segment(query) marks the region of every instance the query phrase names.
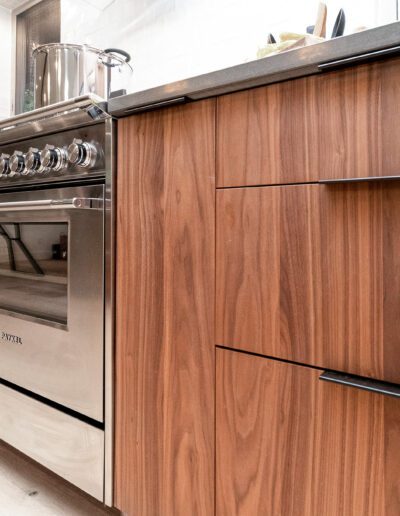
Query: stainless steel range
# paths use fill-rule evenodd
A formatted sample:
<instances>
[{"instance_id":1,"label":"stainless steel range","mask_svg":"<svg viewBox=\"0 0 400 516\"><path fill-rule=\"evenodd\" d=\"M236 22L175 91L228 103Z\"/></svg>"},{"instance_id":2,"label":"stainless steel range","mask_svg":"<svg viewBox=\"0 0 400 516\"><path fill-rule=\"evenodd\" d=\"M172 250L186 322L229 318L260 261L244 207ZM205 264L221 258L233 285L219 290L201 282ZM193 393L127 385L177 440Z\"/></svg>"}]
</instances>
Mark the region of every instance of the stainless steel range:
<instances>
[{"instance_id":1,"label":"stainless steel range","mask_svg":"<svg viewBox=\"0 0 400 516\"><path fill-rule=\"evenodd\" d=\"M112 188L114 168L114 150L113 121L107 113L105 104L95 96L85 96L31 112L0 123L0 438L33 458L97 498L111 504L112 467L112 381L113 239Z\"/></svg>"}]
</instances>

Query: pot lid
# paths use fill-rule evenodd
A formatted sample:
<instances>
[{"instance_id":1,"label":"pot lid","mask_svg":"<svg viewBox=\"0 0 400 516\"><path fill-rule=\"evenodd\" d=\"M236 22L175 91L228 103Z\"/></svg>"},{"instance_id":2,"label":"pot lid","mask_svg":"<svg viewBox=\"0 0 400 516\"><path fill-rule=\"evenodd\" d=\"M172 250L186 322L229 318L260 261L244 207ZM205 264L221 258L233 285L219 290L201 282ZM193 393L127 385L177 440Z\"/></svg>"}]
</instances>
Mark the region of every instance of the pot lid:
<instances>
[{"instance_id":1,"label":"pot lid","mask_svg":"<svg viewBox=\"0 0 400 516\"><path fill-rule=\"evenodd\" d=\"M34 47L32 51L32 56L42 53L48 53L52 50L59 50L63 49L70 50L74 50L78 52L89 52L97 55L100 60L106 65L111 66L127 65L131 68L128 64L132 57L126 52L122 50L114 48L103 50L91 46L86 44L53 43L47 43Z\"/></svg>"}]
</instances>

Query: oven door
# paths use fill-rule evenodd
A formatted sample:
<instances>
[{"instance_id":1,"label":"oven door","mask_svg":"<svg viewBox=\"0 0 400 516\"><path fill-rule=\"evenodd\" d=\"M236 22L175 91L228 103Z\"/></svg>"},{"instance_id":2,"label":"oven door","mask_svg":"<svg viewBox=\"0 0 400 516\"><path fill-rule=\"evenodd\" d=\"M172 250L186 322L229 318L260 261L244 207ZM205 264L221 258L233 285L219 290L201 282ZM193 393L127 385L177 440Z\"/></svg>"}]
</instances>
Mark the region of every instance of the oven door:
<instances>
[{"instance_id":1,"label":"oven door","mask_svg":"<svg viewBox=\"0 0 400 516\"><path fill-rule=\"evenodd\" d=\"M103 421L104 277L104 185L90 186L1 194L0 199L0 378L98 421Z\"/></svg>"}]
</instances>

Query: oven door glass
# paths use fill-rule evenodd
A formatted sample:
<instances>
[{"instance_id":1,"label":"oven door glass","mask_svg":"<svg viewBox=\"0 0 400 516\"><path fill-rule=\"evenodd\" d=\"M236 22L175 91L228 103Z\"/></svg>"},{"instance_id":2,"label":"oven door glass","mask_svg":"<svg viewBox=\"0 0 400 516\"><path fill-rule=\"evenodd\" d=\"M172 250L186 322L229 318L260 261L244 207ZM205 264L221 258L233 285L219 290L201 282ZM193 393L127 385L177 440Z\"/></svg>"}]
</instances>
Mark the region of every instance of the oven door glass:
<instances>
[{"instance_id":1,"label":"oven door glass","mask_svg":"<svg viewBox=\"0 0 400 516\"><path fill-rule=\"evenodd\" d=\"M9 312L38 319L44 322L57 323L61 325L68 325L68 256L69 228L68 222L59 223L55 222L20 222L16 219L6 223L0 223L0 308Z\"/></svg>"}]
</instances>

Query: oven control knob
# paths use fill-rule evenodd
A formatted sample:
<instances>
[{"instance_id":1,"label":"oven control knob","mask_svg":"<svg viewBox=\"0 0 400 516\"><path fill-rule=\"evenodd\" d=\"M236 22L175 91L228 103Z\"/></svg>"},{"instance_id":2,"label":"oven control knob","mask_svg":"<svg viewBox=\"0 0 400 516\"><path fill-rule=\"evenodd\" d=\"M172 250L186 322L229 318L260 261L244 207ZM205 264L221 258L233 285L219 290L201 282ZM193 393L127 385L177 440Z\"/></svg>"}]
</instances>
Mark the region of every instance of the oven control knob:
<instances>
[{"instance_id":1,"label":"oven control knob","mask_svg":"<svg viewBox=\"0 0 400 516\"><path fill-rule=\"evenodd\" d=\"M43 168L41 162L41 158L39 150L31 147L27 153L25 157L26 172L30 175L34 175L36 172L40 172Z\"/></svg>"},{"instance_id":2,"label":"oven control knob","mask_svg":"<svg viewBox=\"0 0 400 516\"><path fill-rule=\"evenodd\" d=\"M65 149L52 146L47 144L40 154L41 162L42 166L46 169L50 169L57 172L62 170L66 167L67 163L67 157Z\"/></svg>"},{"instance_id":3,"label":"oven control knob","mask_svg":"<svg viewBox=\"0 0 400 516\"><path fill-rule=\"evenodd\" d=\"M10 156L7 154L2 153L0 156L0 177L2 177L4 178L9 174L10 170L9 166Z\"/></svg>"},{"instance_id":4,"label":"oven control knob","mask_svg":"<svg viewBox=\"0 0 400 516\"><path fill-rule=\"evenodd\" d=\"M92 168L95 164L97 156L97 150L95 146L91 143L83 142L79 139L74 139L70 146L68 148L68 160L72 165L89 168Z\"/></svg>"},{"instance_id":5,"label":"oven control knob","mask_svg":"<svg viewBox=\"0 0 400 516\"><path fill-rule=\"evenodd\" d=\"M24 171L25 167L25 159L24 154L20 151L15 151L11 157L10 156L9 165L10 171L9 176L12 177L17 177Z\"/></svg>"}]
</instances>

